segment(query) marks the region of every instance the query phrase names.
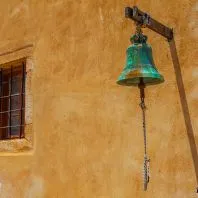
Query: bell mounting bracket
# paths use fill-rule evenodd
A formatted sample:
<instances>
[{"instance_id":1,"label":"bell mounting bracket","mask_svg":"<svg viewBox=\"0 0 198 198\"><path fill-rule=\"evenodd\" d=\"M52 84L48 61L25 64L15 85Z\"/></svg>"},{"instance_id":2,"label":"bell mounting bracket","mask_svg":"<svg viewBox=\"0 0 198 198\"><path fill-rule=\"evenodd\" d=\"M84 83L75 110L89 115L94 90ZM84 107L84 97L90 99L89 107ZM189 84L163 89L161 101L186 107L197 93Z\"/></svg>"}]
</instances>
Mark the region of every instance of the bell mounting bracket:
<instances>
[{"instance_id":1,"label":"bell mounting bracket","mask_svg":"<svg viewBox=\"0 0 198 198\"><path fill-rule=\"evenodd\" d=\"M142 11L135 6L131 7L133 8L127 7L125 9L125 17L128 18L132 19L134 21L138 24L140 24L144 27L146 27L152 30L166 38L170 41L173 39L173 29L170 28L162 24L151 17L150 16L150 15Z\"/></svg>"}]
</instances>

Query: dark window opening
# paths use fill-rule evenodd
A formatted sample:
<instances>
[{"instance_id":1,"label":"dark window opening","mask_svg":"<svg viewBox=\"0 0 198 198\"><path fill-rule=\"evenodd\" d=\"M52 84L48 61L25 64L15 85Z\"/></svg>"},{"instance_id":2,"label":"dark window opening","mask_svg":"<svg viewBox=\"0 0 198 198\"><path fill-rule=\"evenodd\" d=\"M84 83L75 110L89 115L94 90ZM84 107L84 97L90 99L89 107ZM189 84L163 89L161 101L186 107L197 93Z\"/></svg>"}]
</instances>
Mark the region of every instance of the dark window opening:
<instances>
[{"instance_id":1,"label":"dark window opening","mask_svg":"<svg viewBox=\"0 0 198 198\"><path fill-rule=\"evenodd\" d=\"M21 65L17 66L11 66L8 68L1 68L0 71L0 139L5 139L22 138L24 137L25 113L25 64L21 62Z\"/></svg>"}]
</instances>

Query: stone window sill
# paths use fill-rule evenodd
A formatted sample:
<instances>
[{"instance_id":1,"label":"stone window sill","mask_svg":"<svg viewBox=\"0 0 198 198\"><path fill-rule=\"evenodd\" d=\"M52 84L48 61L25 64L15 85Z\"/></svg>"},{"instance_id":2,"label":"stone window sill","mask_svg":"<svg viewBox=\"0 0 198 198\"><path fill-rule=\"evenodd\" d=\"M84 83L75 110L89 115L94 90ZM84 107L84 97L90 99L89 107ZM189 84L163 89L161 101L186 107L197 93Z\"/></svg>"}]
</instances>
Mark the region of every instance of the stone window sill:
<instances>
[{"instance_id":1,"label":"stone window sill","mask_svg":"<svg viewBox=\"0 0 198 198\"><path fill-rule=\"evenodd\" d=\"M26 139L27 138L21 138L23 139L18 139L4 140L0 141L0 156L2 155L14 153L23 152L27 152L31 151L33 147L32 146L31 142Z\"/></svg>"},{"instance_id":2,"label":"stone window sill","mask_svg":"<svg viewBox=\"0 0 198 198\"><path fill-rule=\"evenodd\" d=\"M17 138L15 139L1 140L0 143L0 156L10 155L27 154L31 154L33 151L32 131L32 124L25 126L25 131L26 135L25 138L20 138L22 139Z\"/></svg>"}]
</instances>

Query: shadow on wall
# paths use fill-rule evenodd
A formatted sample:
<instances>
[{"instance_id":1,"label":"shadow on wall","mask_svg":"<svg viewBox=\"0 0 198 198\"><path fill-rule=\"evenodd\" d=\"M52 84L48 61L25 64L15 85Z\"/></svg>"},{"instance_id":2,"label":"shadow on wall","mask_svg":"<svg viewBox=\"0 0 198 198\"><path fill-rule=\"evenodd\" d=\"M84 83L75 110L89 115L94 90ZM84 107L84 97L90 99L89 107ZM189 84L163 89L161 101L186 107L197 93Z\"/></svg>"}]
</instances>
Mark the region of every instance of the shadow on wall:
<instances>
[{"instance_id":1,"label":"shadow on wall","mask_svg":"<svg viewBox=\"0 0 198 198\"><path fill-rule=\"evenodd\" d=\"M175 72L177 85L178 87L180 98L181 104L185 122L188 139L191 151L193 161L194 165L195 173L197 184L198 185L198 154L196 146L193 129L191 121L190 116L188 105L185 91L184 86L179 60L177 53L174 37L169 43L171 54ZM198 192L198 187L197 188L197 194Z\"/></svg>"}]
</instances>

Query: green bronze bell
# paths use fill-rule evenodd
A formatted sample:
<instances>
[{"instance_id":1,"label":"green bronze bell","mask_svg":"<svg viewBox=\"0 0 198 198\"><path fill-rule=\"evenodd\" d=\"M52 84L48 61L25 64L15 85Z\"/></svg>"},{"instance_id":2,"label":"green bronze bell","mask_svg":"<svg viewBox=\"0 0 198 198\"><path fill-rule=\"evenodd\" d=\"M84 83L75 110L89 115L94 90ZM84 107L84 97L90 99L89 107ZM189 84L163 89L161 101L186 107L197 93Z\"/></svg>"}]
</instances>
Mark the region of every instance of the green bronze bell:
<instances>
[{"instance_id":1,"label":"green bronze bell","mask_svg":"<svg viewBox=\"0 0 198 198\"><path fill-rule=\"evenodd\" d=\"M142 32L137 33L132 36L130 40L132 44L128 48L126 54L127 52L127 57L126 64L123 71L119 77L117 83L121 85L130 86L138 86L140 83L140 79L143 80L144 85L149 85L158 84L164 82L164 77L160 74L155 66L152 55L152 49L150 45L146 43L147 39L147 36L143 35Z\"/></svg>"}]
</instances>

